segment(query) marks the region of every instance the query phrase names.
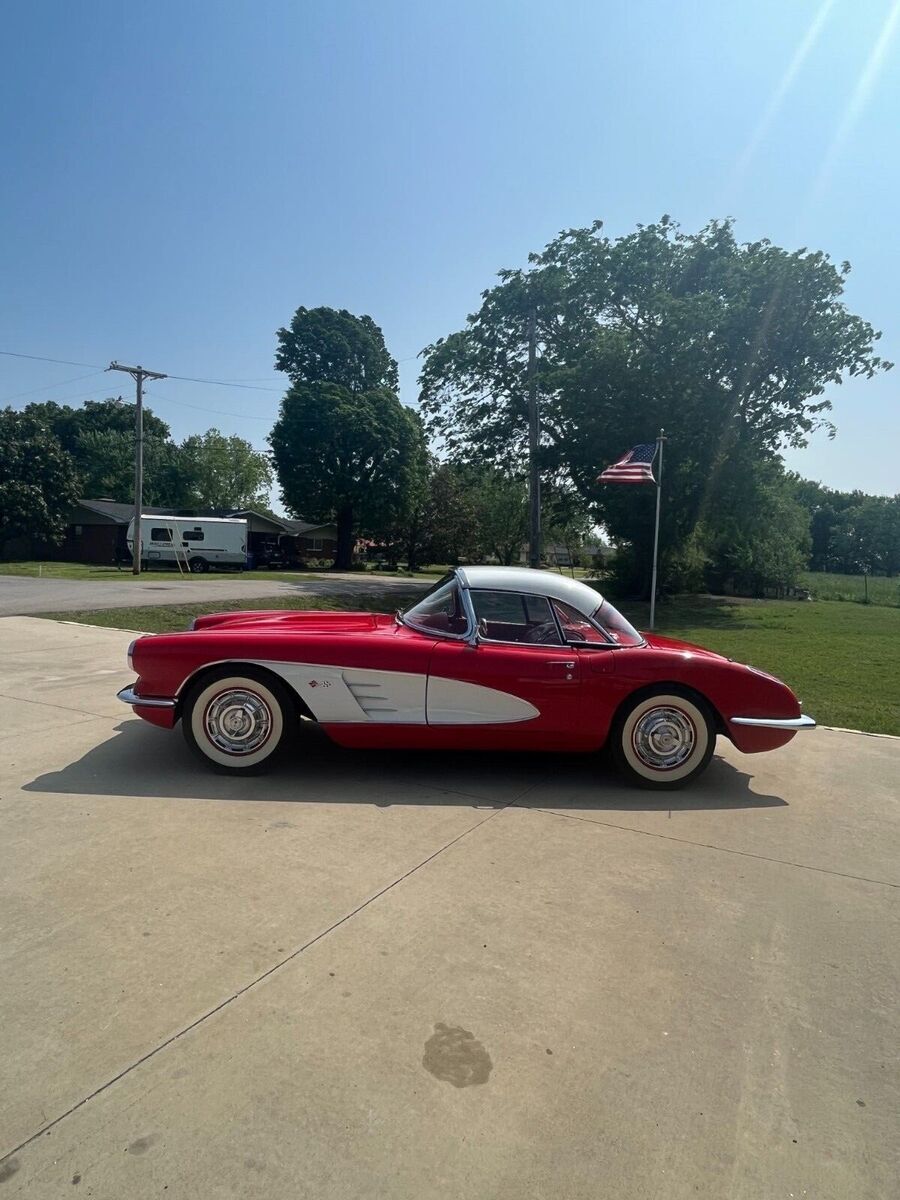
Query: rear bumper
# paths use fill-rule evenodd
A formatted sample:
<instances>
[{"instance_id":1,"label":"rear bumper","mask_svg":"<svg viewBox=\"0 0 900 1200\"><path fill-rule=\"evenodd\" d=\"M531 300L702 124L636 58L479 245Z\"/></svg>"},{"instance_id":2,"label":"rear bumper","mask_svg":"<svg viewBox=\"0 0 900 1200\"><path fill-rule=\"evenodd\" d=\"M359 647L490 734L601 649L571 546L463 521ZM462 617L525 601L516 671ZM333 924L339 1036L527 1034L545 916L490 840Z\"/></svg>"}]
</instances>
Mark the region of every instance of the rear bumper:
<instances>
[{"instance_id":1,"label":"rear bumper","mask_svg":"<svg viewBox=\"0 0 900 1200\"><path fill-rule=\"evenodd\" d=\"M805 729L811 729L817 727L814 719L807 715L802 715L796 718L784 719L746 717L729 717L729 722L734 725L755 727L792 732Z\"/></svg>"}]
</instances>

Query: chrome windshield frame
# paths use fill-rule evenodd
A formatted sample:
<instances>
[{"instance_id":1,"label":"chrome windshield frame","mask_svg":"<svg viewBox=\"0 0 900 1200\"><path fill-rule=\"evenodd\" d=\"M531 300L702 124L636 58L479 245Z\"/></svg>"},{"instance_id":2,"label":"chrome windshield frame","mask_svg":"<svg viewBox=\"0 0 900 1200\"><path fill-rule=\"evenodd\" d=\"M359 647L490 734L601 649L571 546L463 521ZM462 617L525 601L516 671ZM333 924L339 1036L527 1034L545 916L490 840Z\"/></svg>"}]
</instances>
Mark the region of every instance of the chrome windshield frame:
<instances>
[{"instance_id":1,"label":"chrome windshield frame","mask_svg":"<svg viewBox=\"0 0 900 1200\"><path fill-rule=\"evenodd\" d=\"M409 618L408 611L397 610L396 618L402 625L419 633L433 638L468 642L474 645L477 641L476 626L467 588L459 576L457 568L440 579L419 598L413 608L442 587L452 582L457 589L460 599L462 609L466 617L467 624L466 631L460 634L436 630L419 624Z\"/></svg>"}]
</instances>

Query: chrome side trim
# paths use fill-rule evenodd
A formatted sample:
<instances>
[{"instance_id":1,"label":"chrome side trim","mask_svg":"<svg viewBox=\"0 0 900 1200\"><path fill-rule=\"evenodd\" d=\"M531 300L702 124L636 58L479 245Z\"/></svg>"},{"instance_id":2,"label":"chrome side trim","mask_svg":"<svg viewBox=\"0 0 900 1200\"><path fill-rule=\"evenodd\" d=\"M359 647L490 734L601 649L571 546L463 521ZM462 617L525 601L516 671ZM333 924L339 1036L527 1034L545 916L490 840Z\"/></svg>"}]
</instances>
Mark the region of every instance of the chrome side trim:
<instances>
[{"instance_id":1,"label":"chrome side trim","mask_svg":"<svg viewBox=\"0 0 900 1200\"><path fill-rule=\"evenodd\" d=\"M816 721L811 717L804 714L797 718L787 719L754 718L750 717L733 717L729 718L730 723L737 725L789 730L811 729L816 727Z\"/></svg>"},{"instance_id":2,"label":"chrome side trim","mask_svg":"<svg viewBox=\"0 0 900 1200\"><path fill-rule=\"evenodd\" d=\"M177 703L176 699L156 698L150 698L137 695L132 687L126 687L117 693L117 699L128 705L152 708L164 708L168 709L175 708Z\"/></svg>"}]
</instances>

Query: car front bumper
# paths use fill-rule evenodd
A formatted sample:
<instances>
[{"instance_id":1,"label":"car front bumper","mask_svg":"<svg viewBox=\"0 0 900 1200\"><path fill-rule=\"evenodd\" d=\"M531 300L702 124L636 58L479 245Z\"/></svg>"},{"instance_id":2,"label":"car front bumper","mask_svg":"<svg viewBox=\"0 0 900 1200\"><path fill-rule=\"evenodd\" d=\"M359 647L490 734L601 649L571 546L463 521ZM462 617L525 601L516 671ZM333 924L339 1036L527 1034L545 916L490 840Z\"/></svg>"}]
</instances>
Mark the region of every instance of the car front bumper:
<instances>
[{"instance_id":1,"label":"car front bumper","mask_svg":"<svg viewBox=\"0 0 900 1200\"><path fill-rule=\"evenodd\" d=\"M796 718L784 719L745 717L729 717L729 722L734 725L756 727L783 731L788 732L816 728L816 721L811 717L805 714Z\"/></svg>"},{"instance_id":2,"label":"car front bumper","mask_svg":"<svg viewBox=\"0 0 900 1200\"><path fill-rule=\"evenodd\" d=\"M146 708L175 709L177 703L176 699L146 697L136 694L132 685L123 689L117 693L117 699L130 706L138 706Z\"/></svg>"}]
</instances>

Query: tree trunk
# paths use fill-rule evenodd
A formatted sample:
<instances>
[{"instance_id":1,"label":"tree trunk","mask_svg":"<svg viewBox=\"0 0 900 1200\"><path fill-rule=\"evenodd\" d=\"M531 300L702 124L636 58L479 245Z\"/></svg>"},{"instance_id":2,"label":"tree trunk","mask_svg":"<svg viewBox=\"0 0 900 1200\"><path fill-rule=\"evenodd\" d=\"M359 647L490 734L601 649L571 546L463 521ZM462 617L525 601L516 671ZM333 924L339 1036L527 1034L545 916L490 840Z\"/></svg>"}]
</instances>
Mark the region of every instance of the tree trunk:
<instances>
[{"instance_id":1,"label":"tree trunk","mask_svg":"<svg viewBox=\"0 0 900 1200\"><path fill-rule=\"evenodd\" d=\"M336 570L349 570L352 565L352 558L354 541L353 532L353 508L348 505L337 512L337 534L336 557L334 566Z\"/></svg>"}]
</instances>

